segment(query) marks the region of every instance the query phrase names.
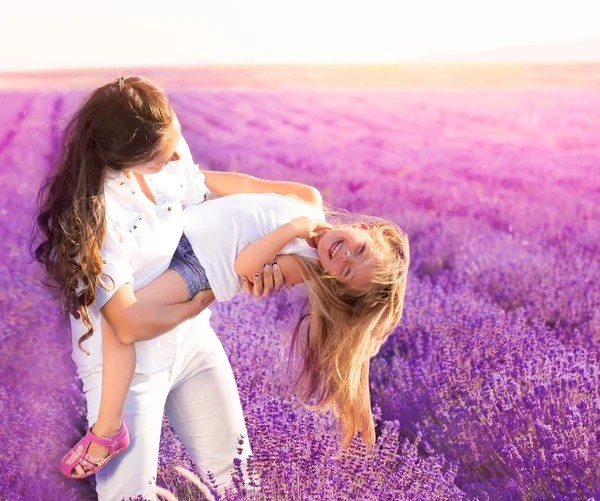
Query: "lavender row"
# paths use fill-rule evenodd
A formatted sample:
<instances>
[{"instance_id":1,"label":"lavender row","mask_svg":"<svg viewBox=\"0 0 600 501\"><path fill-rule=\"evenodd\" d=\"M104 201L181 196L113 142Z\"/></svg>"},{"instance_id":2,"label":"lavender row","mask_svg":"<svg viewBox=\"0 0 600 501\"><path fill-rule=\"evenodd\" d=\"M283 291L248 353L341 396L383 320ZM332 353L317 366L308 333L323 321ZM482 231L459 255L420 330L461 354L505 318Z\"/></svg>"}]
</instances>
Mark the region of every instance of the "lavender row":
<instances>
[{"instance_id":1,"label":"lavender row","mask_svg":"<svg viewBox=\"0 0 600 501\"><path fill-rule=\"evenodd\" d=\"M243 298L214 308L214 324L235 369L255 456L254 467L270 499L546 499L599 499L598 428L600 411L597 352L600 333L600 298L598 253L600 176L599 162L600 93L590 90L320 92L295 90L271 92L176 92L171 97L196 160L211 168L238 170L265 177L293 179L318 186L330 203L353 211L381 215L397 221L410 234L413 258L404 320L373 363L373 402L383 410L377 454L367 458L358 441L342 462L333 460L335 435L331 416L317 416L301 408L284 385L285 297L263 302ZM62 126L83 93L5 93L0 95L0 344L0 439L4 452L0 465L0 499L93 499L93 483L63 481L56 468L59 457L85 429L83 401L69 356L70 340L55 299L39 283L39 272L29 263L26 248L34 195L56 152ZM194 466L165 422L158 482L193 500L196 495L171 471L174 464Z\"/></svg>"}]
</instances>

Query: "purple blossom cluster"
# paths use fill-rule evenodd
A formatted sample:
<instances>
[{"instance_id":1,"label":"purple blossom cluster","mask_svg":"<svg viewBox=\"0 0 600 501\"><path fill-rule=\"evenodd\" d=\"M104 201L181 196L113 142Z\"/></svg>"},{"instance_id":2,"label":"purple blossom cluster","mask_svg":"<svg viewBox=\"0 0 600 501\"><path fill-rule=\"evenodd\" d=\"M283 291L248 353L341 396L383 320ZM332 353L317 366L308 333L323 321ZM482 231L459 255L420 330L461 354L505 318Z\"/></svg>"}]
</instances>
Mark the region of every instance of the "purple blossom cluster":
<instances>
[{"instance_id":1,"label":"purple blossom cluster","mask_svg":"<svg viewBox=\"0 0 600 501\"><path fill-rule=\"evenodd\" d=\"M372 403L378 410L376 453L368 456L359 438L337 459L337 431L333 417L307 411L291 393L285 370L292 294L261 300L244 296L213 307L212 323L232 362L247 422L253 455L245 472L233 459L235 485L220 498L228 500L251 499L243 480L260 479L260 499L317 500L359 499L370 500L580 500L600 499L600 239L600 93L593 89L548 89L426 90L339 90L199 91L171 92L170 97L196 161L211 169L236 170L271 179L290 179L318 186L328 203L355 212L377 215L396 221L410 236L412 261L403 320L371 364ZM73 482L58 473L58 459L85 430L85 404L70 356L71 341L55 295L40 283L41 273L30 261L27 249L35 195L54 158L65 121L82 99L83 92L0 92L0 444L0 500L94 499L94 481ZM157 482L183 499L202 499L200 492L173 469L178 465L195 472L193 464L165 419Z\"/></svg>"},{"instance_id":2,"label":"purple blossom cluster","mask_svg":"<svg viewBox=\"0 0 600 501\"><path fill-rule=\"evenodd\" d=\"M390 421L379 423L380 433L374 454L367 455L364 443L356 437L351 448L338 458L338 433L333 416L316 414L304 408L290 392L290 383L286 377L287 363L286 336L293 313L289 306L299 295L298 294L254 302L255 308L248 308L248 301L244 298L220 305L215 312L215 329L231 359L242 400L253 455L244 478L260 478L261 494L268 499L313 500L339 500L464 499L463 493L454 483L457 466L448 464L442 456L420 457L418 450L419 436L412 441L400 438L398 422ZM234 501L243 498L243 489L235 489L224 498ZM255 328L257 313L263 318L259 329ZM256 334L248 337L248 333L254 330Z\"/></svg>"},{"instance_id":3,"label":"purple blossom cluster","mask_svg":"<svg viewBox=\"0 0 600 501\"><path fill-rule=\"evenodd\" d=\"M597 351L562 344L549 327L524 307L507 314L501 307L476 298L465 286L448 291L446 281L431 288L423 284L414 284L415 306L372 366L373 398L383 406L383 415L398 419L406 436L421 432L426 450L440 452L448 459L462 464L456 481L466 493L484 499L594 499L600 496L600 432L600 407L598 357Z\"/></svg>"}]
</instances>

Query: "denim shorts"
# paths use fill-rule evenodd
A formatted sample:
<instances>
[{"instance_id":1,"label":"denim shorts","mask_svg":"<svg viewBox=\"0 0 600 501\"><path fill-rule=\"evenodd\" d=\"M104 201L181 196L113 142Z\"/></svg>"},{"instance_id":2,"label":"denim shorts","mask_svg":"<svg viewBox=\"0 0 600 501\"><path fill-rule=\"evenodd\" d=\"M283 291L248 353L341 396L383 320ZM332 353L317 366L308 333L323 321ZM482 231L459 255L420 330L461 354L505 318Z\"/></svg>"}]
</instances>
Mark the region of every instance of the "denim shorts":
<instances>
[{"instance_id":1,"label":"denim shorts","mask_svg":"<svg viewBox=\"0 0 600 501\"><path fill-rule=\"evenodd\" d=\"M183 235L173 256L169 269L173 269L179 273L182 277L188 290L188 299L190 299L198 292L204 290L211 289L206 273L195 254L187 238Z\"/></svg>"}]
</instances>

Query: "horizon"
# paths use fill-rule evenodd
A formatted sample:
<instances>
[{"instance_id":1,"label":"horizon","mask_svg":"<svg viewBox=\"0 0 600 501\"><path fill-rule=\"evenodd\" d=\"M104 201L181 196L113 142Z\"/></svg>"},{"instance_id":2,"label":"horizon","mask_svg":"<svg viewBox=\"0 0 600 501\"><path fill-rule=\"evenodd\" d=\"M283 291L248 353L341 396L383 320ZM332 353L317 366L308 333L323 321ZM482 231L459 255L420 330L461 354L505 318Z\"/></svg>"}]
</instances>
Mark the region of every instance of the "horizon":
<instances>
[{"instance_id":1,"label":"horizon","mask_svg":"<svg viewBox=\"0 0 600 501\"><path fill-rule=\"evenodd\" d=\"M0 73L0 90L85 90L103 85L123 75L137 74L150 78L169 91L176 90L213 90L252 91L275 89L297 89L301 88L349 90L354 89L448 89L469 88L474 89L489 88L597 88L600 84L600 63L537 63L533 64L513 63L490 63L480 64L469 63L423 63L352 65L219 65L162 67L145 67L78 69L28 70Z\"/></svg>"},{"instance_id":2,"label":"horizon","mask_svg":"<svg viewBox=\"0 0 600 501\"><path fill-rule=\"evenodd\" d=\"M490 67L510 67L517 68L526 66L545 67L578 66L600 66L600 59L594 60L527 60L480 60L467 58L461 59L452 59L453 55L448 55L447 58L434 59L433 57L395 62L320 62L316 63L304 62L270 63L208 63L188 64L126 65L78 67L46 68L29 68L5 70L0 69L0 75L9 76L13 75L54 74L71 74L75 75L85 73L111 71L118 73L122 70L143 70L156 71L177 69L182 70L208 70L212 68L221 70L252 69L276 70L290 68L323 69L332 68L348 69L369 68L409 68L413 67L432 68L437 67L450 69L455 68L472 69ZM470 53L463 56L471 56Z\"/></svg>"}]
</instances>

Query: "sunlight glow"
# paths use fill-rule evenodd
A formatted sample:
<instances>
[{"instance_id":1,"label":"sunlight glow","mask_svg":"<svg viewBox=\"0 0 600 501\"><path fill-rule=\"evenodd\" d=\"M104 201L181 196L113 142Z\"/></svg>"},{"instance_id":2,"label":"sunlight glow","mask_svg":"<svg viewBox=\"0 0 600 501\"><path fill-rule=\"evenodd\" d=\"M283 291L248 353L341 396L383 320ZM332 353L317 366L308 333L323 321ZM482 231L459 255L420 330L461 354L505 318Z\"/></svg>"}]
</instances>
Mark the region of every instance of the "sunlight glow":
<instances>
[{"instance_id":1,"label":"sunlight glow","mask_svg":"<svg viewBox=\"0 0 600 501\"><path fill-rule=\"evenodd\" d=\"M138 1L106 0L101 3L85 3L78 0L59 0L45 3L26 0L3 8L0 18L0 71L24 68L55 68L148 65L317 63L389 63L447 55L479 53L503 47L541 44L572 45L571 49L557 51L561 59L582 60L581 50L572 43L593 41L597 49L600 44L600 4L595 0L505 0L501 2L485 0L306 0L293 2L282 0L202 0ZM550 58L558 57L546 48Z\"/></svg>"}]
</instances>

